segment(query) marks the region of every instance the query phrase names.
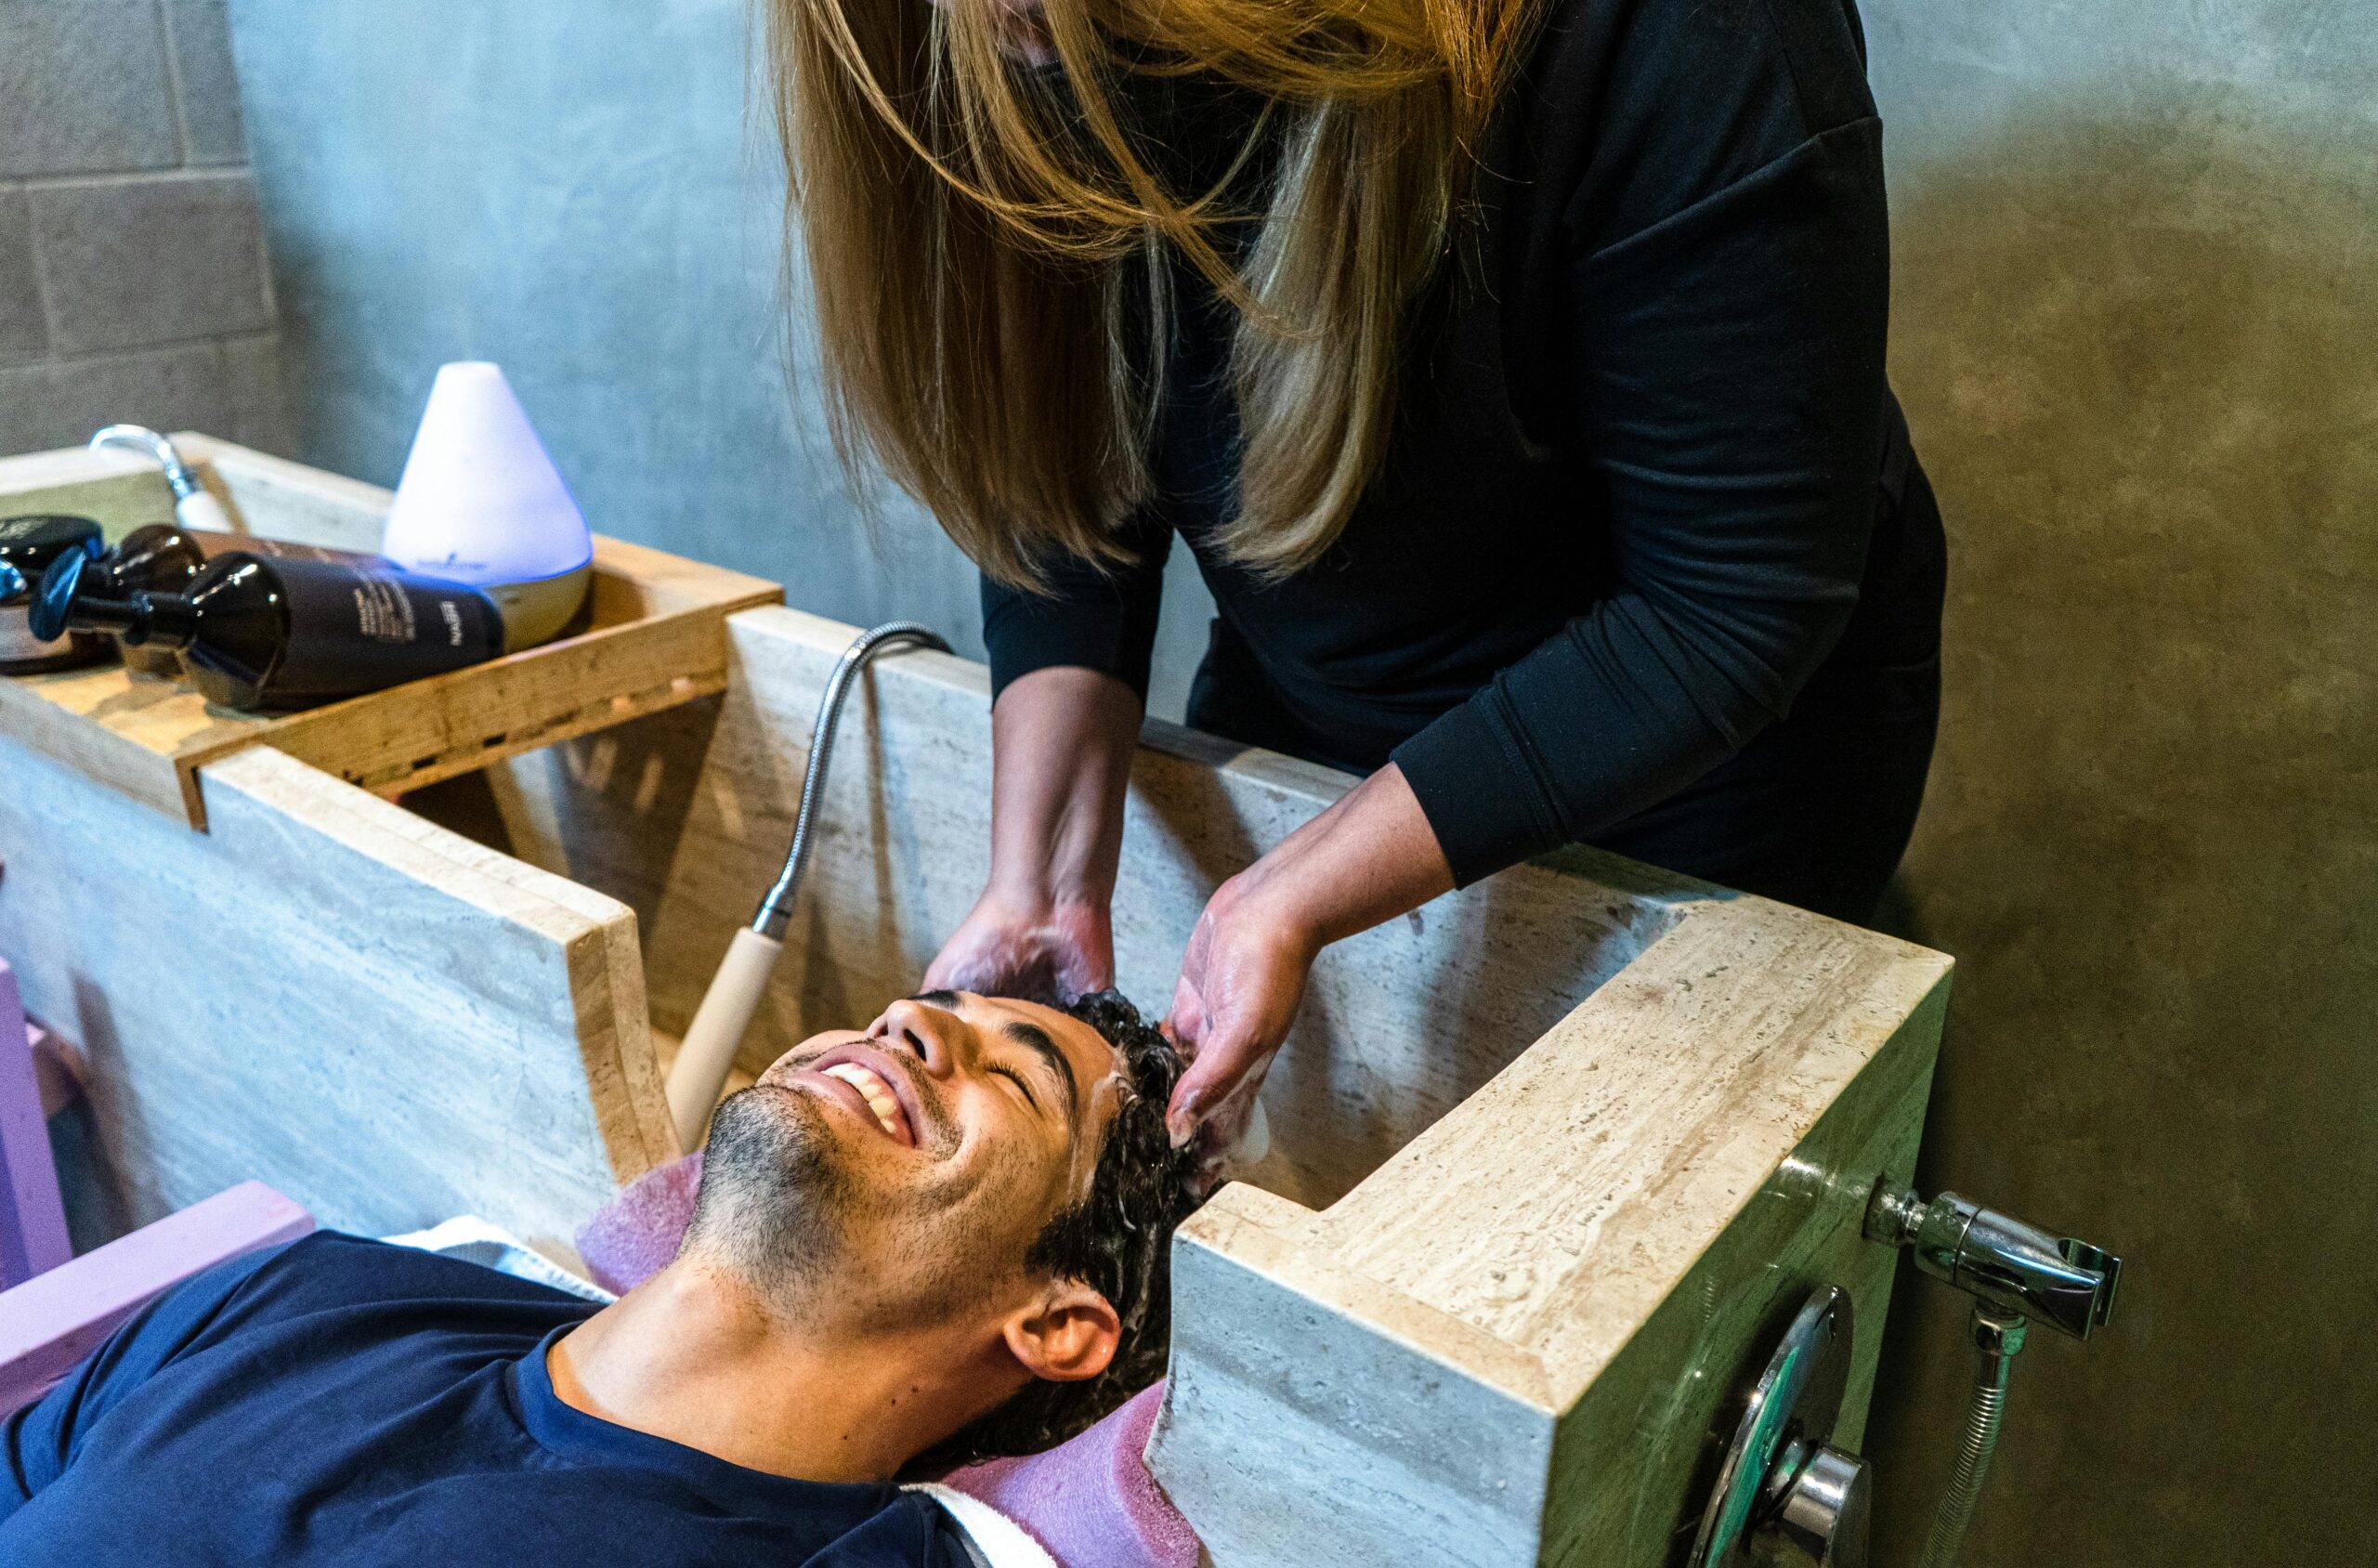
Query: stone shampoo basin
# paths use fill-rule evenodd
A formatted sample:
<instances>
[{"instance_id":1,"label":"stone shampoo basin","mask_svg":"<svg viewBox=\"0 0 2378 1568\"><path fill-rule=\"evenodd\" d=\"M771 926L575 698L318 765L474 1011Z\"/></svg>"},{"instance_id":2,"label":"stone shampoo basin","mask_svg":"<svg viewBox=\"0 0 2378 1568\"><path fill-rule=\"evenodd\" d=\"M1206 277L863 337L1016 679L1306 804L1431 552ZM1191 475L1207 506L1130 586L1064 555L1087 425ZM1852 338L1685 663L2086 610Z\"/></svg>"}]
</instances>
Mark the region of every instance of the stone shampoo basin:
<instances>
[{"instance_id":1,"label":"stone shampoo basin","mask_svg":"<svg viewBox=\"0 0 2378 1568\"><path fill-rule=\"evenodd\" d=\"M1859 1233L1875 1182L1910 1179L1946 995L1949 960L1907 944L1611 858L1577 853L1517 869L1328 951L1266 1089L1272 1153L1184 1226L1175 1247L1173 1379L1149 1460L1219 1564L1666 1564L1690 1538L1744 1377L1816 1285L1849 1292L1858 1329L1836 1445L1858 1445L1895 1260ZM856 629L772 606L728 616L725 691L507 759L443 790L438 822L263 743L197 767L204 832L0 734L0 945L36 1014L85 1058L99 1161L128 1226L256 1177L308 1205L325 1225L383 1235L475 1211L567 1258L568 1235L619 1184L680 1152L661 1093L661 1064L786 846L821 686ZM907 990L977 892L987 862L987 674L961 659L887 654L852 695L800 908L738 1066L752 1072L814 1027L850 1023ZM1180 945L1210 889L1348 788L1344 776L1152 723L1135 773L1115 921L1122 988L1150 1007L1169 998Z\"/></svg>"}]
</instances>

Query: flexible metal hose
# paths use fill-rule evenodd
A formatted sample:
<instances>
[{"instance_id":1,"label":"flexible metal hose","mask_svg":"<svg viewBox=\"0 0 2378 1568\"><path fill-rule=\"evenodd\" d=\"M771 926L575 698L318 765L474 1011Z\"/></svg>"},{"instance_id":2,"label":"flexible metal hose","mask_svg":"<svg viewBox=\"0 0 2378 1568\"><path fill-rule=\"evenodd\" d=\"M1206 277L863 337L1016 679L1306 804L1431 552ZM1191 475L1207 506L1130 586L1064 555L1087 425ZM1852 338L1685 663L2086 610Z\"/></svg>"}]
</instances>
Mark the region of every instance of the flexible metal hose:
<instances>
[{"instance_id":1,"label":"flexible metal hose","mask_svg":"<svg viewBox=\"0 0 2378 1568\"><path fill-rule=\"evenodd\" d=\"M1973 1335L1980 1350L1954 1473L1938 1509L1918 1568L1953 1568L1975 1514L1998 1440L2014 1356L2021 1347L2025 1321L2019 1317L1999 1317L1978 1306L1973 1315Z\"/></svg>"},{"instance_id":2,"label":"flexible metal hose","mask_svg":"<svg viewBox=\"0 0 2378 1568\"><path fill-rule=\"evenodd\" d=\"M865 632L849 646L829 675L812 738L790 848L780 874L763 900L750 927L737 932L686 1031L663 1086L682 1150L697 1148L729 1073L738 1047L767 987L800 886L822 796L841 708L855 676L874 655L895 645L920 645L948 652L947 642L925 626L906 621L883 624Z\"/></svg>"},{"instance_id":3,"label":"flexible metal hose","mask_svg":"<svg viewBox=\"0 0 2378 1568\"><path fill-rule=\"evenodd\" d=\"M750 928L775 940L782 940L810 851L812 831L822 795L841 708L856 674L878 653L895 645L920 645L943 652L951 651L946 641L929 627L910 621L881 624L861 634L842 655L827 682L812 737L811 752L803 783L790 847L778 878L763 899Z\"/></svg>"},{"instance_id":4,"label":"flexible metal hose","mask_svg":"<svg viewBox=\"0 0 2378 1568\"><path fill-rule=\"evenodd\" d=\"M184 498L199 490L200 485L171 439L151 429L135 425L120 424L105 426L91 437L87 444L93 451L112 446L139 451L154 460L163 469L176 498Z\"/></svg>"}]
</instances>

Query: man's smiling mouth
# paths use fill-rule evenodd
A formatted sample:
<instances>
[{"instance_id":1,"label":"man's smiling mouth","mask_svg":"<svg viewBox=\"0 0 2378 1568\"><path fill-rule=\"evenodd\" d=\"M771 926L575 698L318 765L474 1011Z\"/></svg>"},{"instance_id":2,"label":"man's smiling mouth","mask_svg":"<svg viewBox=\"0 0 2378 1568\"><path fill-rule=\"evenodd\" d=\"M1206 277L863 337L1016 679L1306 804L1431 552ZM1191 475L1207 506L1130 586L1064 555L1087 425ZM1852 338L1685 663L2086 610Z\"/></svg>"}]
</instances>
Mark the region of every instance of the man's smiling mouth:
<instances>
[{"instance_id":1,"label":"man's smiling mouth","mask_svg":"<svg viewBox=\"0 0 2378 1568\"><path fill-rule=\"evenodd\" d=\"M886 1134L902 1143L914 1147L916 1139L898 1098L882 1077L857 1062L843 1061L815 1071L843 1083L857 1092Z\"/></svg>"}]
</instances>

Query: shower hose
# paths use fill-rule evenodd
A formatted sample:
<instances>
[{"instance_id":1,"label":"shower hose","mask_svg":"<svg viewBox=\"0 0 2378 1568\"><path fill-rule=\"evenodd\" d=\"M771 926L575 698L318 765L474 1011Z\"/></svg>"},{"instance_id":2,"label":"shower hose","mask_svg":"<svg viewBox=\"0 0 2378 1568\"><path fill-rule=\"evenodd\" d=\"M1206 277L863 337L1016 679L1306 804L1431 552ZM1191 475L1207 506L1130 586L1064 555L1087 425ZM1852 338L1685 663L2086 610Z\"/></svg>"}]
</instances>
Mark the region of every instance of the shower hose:
<instances>
[{"instance_id":1,"label":"shower hose","mask_svg":"<svg viewBox=\"0 0 2378 1568\"><path fill-rule=\"evenodd\" d=\"M1953 1568L1971 1523L1997 1444L2014 1356L2021 1350L2026 1321L2019 1315L1997 1313L1977 1304L1972 1316L1972 1334L1979 1352L1954 1471L1935 1517L1918 1568Z\"/></svg>"},{"instance_id":2,"label":"shower hose","mask_svg":"<svg viewBox=\"0 0 2378 1568\"><path fill-rule=\"evenodd\" d=\"M698 1148L742 1038L760 1003L784 940L811 848L837 727L846 695L860 672L878 653L902 647L950 651L945 640L928 627L916 622L897 621L876 626L858 636L841 656L827 681L814 728L790 849L778 877L762 899L751 923L737 933L685 1036L665 1082L665 1094L683 1151Z\"/></svg>"}]
</instances>

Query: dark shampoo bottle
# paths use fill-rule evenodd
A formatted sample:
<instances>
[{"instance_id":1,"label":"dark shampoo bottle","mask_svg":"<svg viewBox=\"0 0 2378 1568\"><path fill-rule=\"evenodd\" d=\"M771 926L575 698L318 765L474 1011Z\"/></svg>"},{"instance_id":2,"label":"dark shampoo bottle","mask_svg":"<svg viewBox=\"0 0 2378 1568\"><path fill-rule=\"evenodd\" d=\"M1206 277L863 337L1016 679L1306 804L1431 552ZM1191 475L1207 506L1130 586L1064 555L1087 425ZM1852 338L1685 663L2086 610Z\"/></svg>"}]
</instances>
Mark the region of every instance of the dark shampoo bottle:
<instances>
[{"instance_id":1,"label":"dark shampoo bottle","mask_svg":"<svg viewBox=\"0 0 2378 1568\"><path fill-rule=\"evenodd\" d=\"M270 557L242 551L214 556L177 594L137 589L121 596L89 592L81 562L63 560L46 574L32 616L36 629L52 626L110 633L128 647L158 646L179 651L189 678L210 701L239 711L289 710L372 691L490 660L503 651L503 626L493 601L477 589L375 564Z\"/></svg>"},{"instance_id":2,"label":"dark shampoo bottle","mask_svg":"<svg viewBox=\"0 0 2378 1568\"><path fill-rule=\"evenodd\" d=\"M124 599L135 592L184 593L211 559L242 550L275 558L297 558L385 567L379 557L233 533L191 529L176 524L149 524L135 529L85 568L74 593L82 596ZM124 666L138 673L171 677L183 673L181 659L171 647L154 642L120 647Z\"/></svg>"},{"instance_id":3,"label":"dark shampoo bottle","mask_svg":"<svg viewBox=\"0 0 2378 1568\"><path fill-rule=\"evenodd\" d=\"M280 559L303 559L394 569L379 556L245 535L188 529L176 524L150 524L134 529L85 568L76 593L97 596L122 598L136 591L183 593L211 559L240 552Z\"/></svg>"}]
</instances>

